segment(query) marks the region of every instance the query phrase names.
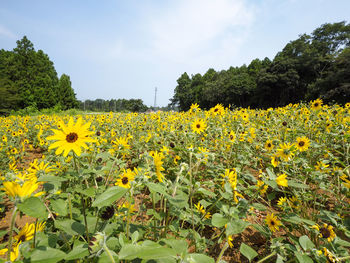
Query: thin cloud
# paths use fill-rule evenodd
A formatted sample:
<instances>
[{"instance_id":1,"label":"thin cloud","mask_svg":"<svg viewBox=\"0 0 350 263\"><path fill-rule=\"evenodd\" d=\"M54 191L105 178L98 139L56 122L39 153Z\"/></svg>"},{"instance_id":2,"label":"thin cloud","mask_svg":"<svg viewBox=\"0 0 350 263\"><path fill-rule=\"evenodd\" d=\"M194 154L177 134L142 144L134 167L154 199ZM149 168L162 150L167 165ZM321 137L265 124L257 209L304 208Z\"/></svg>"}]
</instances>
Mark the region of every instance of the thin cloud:
<instances>
[{"instance_id":1,"label":"thin cloud","mask_svg":"<svg viewBox=\"0 0 350 263\"><path fill-rule=\"evenodd\" d=\"M4 26L2 25L0 25L0 36L2 36L13 39L17 39L17 36L12 32Z\"/></svg>"},{"instance_id":2,"label":"thin cloud","mask_svg":"<svg viewBox=\"0 0 350 263\"><path fill-rule=\"evenodd\" d=\"M203 61L203 58L213 58L218 54L235 54L246 37L250 27L253 23L255 10L244 0L183 0L181 1L176 1L175 4L166 10L158 10L162 14L155 18L150 18L150 31L153 51L160 56L176 62L181 63L191 59L197 59ZM213 55L207 56L208 52Z\"/></svg>"}]
</instances>

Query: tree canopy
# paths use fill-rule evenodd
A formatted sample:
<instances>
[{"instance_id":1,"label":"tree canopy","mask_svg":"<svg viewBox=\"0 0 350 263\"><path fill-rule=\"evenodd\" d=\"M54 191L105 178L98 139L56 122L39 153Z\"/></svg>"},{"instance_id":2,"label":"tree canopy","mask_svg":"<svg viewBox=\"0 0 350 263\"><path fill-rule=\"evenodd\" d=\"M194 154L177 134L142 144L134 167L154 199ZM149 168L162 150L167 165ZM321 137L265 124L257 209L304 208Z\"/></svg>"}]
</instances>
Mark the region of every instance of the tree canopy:
<instances>
[{"instance_id":1,"label":"tree canopy","mask_svg":"<svg viewBox=\"0 0 350 263\"><path fill-rule=\"evenodd\" d=\"M326 102L347 103L350 99L350 24L343 22L323 24L310 34L303 34L297 39L288 43L275 57L272 61L267 58L262 60L254 59L248 66L232 67L226 70L216 71L210 68L204 75L198 74L190 76L185 72L179 78L170 105L179 107L180 110L188 110L192 103L197 103L202 108L207 109L219 103L227 106L263 108L283 106L287 104L321 98Z\"/></svg>"},{"instance_id":2,"label":"tree canopy","mask_svg":"<svg viewBox=\"0 0 350 263\"><path fill-rule=\"evenodd\" d=\"M25 35L22 39L17 41L17 45L12 51L0 50L0 112L7 112L11 110L16 110L31 106L38 109L49 108L59 104L64 109L66 109L78 106L74 91L72 88L70 80L68 75L64 74L58 79L57 73L52 62L47 54L40 50L36 51L31 41Z\"/></svg>"}]
</instances>

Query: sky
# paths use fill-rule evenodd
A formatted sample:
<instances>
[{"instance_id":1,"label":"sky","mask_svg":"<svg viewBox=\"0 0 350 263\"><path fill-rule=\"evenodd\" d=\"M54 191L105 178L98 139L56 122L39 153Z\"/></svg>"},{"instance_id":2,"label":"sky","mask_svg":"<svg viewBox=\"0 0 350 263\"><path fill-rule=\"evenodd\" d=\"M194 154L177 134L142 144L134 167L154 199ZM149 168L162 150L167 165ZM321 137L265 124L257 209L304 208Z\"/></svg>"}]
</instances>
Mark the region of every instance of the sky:
<instances>
[{"instance_id":1,"label":"sky","mask_svg":"<svg viewBox=\"0 0 350 263\"><path fill-rule=\"evenodd\" d=\"M190 76L199 73L204 74L210 67L218 71L237 66L248 65L254 59L273 58L289 42L298 38L299 34L309 34L322 24L344 21L350 22L350 0L142 0L62 0L58 1L36 0L0 0L0 49L11 50L16 47L16 41L26 35L36 50L43 50L54 64L58 75L66 74L70 76L73 88L79 100L94 99L142 99L146 105L153 106L156 86L157 90L156 106L166 106L174 94L174 90L177 84L176 80L186 71Z\"/></svg>"}]
</instances>

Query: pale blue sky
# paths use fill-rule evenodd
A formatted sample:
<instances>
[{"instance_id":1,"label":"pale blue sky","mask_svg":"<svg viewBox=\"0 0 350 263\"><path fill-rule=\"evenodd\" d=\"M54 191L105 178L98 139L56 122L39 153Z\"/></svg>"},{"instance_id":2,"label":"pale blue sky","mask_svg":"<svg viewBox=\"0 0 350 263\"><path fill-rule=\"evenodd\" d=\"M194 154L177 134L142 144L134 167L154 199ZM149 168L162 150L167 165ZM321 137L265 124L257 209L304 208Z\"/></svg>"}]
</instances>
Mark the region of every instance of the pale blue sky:
<instances>
[{"instance_id":1,"label":"pale blue sky","mask_svg":"<svg viewBox=\"0 0 350 263\"><path fill-rule=\"evenodd\" d=\"M205 73L207 69L213 68L217 71L244 64L249 64L252 59L268 57L272 59L288 42L297 38L300 34L309 33L322 24L329 22L350 21L350 0L143 0L83 0L62 0L58 1L36 0L0 0L0 49L12 50L16 45L16 41L26 35L34 44L35 49L42 49L52 60L59 75L66 73L71 77L72 85L79 100L101 98L106 99L141 98L147 106L153 105L154 95L154 88L158 87L157 106L166 106L173 95L177 80L184 71L190 74Z\"/></svg>"}]
</instances>

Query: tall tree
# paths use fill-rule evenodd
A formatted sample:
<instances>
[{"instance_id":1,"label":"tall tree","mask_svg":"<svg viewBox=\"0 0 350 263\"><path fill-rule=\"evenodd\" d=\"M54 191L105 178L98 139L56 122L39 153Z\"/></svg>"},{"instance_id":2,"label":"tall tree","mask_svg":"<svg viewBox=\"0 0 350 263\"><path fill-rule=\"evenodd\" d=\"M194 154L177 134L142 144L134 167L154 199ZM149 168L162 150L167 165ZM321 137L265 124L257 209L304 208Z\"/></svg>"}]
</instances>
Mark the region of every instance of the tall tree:
<instances>
[{"instance_id":1,"label":"tall tree","mask_svg":"<svg viewBox=\"0 0 350 263\"><path fill-rule=\"evenodd\" d=\"M75 94L71 84L70 78L67 74L62 74L59 80L58 85L58 95L60 106L61 104L62 109L68 109L78 107L78 103L76 98L76 94Z\"/></svg>"}]
</instances>

